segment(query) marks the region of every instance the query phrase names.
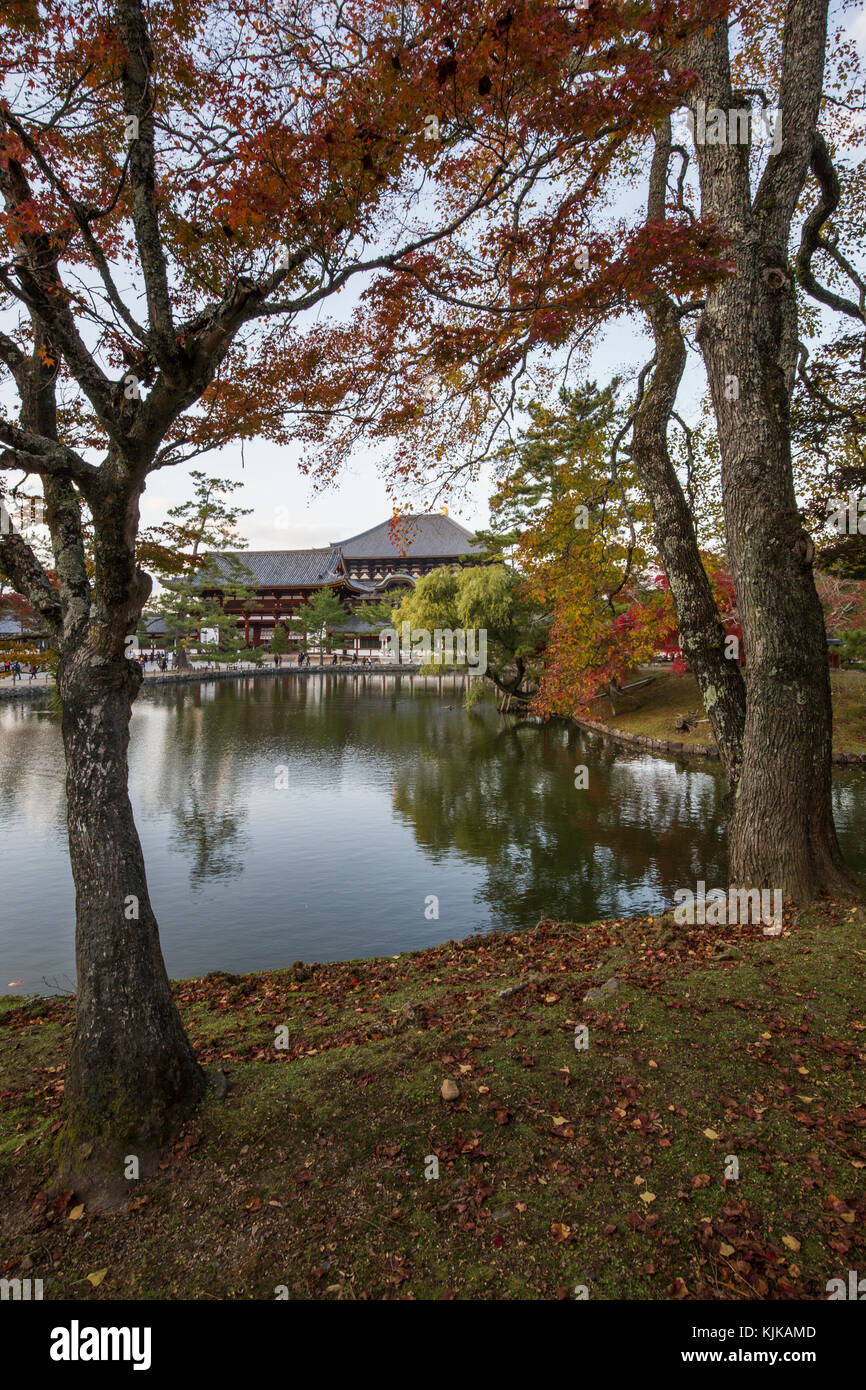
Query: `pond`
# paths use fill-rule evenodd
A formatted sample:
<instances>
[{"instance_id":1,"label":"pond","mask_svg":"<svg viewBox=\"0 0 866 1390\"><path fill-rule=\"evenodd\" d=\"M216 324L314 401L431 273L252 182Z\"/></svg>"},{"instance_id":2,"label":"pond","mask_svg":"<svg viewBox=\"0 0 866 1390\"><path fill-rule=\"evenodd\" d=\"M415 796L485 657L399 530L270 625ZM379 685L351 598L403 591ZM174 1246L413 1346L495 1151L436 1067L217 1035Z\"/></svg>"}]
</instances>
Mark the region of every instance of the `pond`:
<instances>
[{"instance_id":1,"label":"pond","mask_svg":"<svg viewBox=\"0 0 866 1390\"><path fill-rule=\"evenodd\" d=\"M724 786L717 768L616 750L563 723L540 725L501 720L492 704L464 712L461 679L368 675L286 675L151 688L137 701L132 722L129 782L168 968L172 977L283 967L298 959L325 960L396 953L495 928L520 928L546 917L577 921L657 910L672 903L676 887L725 883L725 841L720 819ZM0 705L0 825L4 869L0 894L0 993L17 980L16 993L70 988L74 980L74 892L66 852L63 758L58 719L47 705ZM854 865L865 871L866 776L853 770L833 779L842 846ZM576 788L578 765L588 769L588 786Z\"/></svg>"}]
</instances>

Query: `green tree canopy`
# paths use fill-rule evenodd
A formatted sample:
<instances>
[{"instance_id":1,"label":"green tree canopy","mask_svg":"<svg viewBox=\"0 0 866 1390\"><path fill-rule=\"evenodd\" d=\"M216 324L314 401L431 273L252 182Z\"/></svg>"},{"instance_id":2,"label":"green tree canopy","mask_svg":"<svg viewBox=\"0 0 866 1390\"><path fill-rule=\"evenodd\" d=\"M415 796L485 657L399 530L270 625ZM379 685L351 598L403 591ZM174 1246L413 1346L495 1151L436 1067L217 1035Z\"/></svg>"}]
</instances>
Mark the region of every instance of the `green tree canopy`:
<instances>
[{"instance_id":1,"label":"green tree canopy","mask_svg":"<svg viewBox=\"0 0 866 1390\"><path fill-rule=\"evenodd\" d=\"M421 577L413 591L405 596L392 618L398 635L406 621L413 630L424 630L433 635L437 631L464 629L485 633L487 664L485 675L502 693L523 700L531 694L538 680L540 654L545 644L546 630L539 605L530 598L519 575L504 563L449 570L443 567ZM472 703L484 693L482 681L472 681L468 703ZM441 663L428 669L442 670Z\"/></svg>"},{"instance_id":2,"label":"green tree canopy","mask_svg":"<svg viewBox=\"0 0 866 1390\"><path fill-rule=\"evenodd\" d=\"M299 642L302 650L307 651L310 647L321 652L330 651L339 643L336 634L348 623L349 615L332 588L321 588L302 608L298 614L287 620L287 627Z\"/></svg>"},{"instance_id":3,"label":"green tree canopy","mask_svg":"<svg viewBox=\"0 0 866 1390\"><path fill-rule=\"evenodd\" d=\"M285 625L281 622L277 622L275 627L274 634L271 640L270 649L273 654L282 655L288 651L288 635Z\"/></svg>"},{"instance_id":4,"label":"green tree canopy","mask_svg":"<svg viewBox=\"0 0 866 1390\"><path fill-rule=\"evenodd\" d=\"M239 518L250 514L252 509L233 505L229 499L243 485L238 482L206 474L193 468L189 473L193 483L192 498L168 510L166 522L141 533L137 547L137 559L142 566L154 573L160 582L174 576L194 573L207 552L246 549L248 544L238 530Z\"/></svg>"}]
</instances>

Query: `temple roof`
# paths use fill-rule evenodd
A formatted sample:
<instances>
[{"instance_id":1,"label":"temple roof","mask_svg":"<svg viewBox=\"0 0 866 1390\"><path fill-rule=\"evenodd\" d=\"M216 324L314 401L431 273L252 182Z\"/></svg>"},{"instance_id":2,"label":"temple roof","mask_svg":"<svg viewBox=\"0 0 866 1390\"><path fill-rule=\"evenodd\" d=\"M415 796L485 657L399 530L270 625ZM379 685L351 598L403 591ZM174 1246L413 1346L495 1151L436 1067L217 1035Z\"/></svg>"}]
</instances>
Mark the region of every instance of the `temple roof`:
<instances>
[{"instance_id":1,"label":"temple roof","mask_svg":"<svg viewBox=\"0 0 866 1390\"><path fill-rule=\"evenodd\" d=\"M272 587L313 586L338 581L344 577L339 569L340 553L338 548L325 549L225 552L208 555L210 570L202 572L204 586L209 587L217 577L242 581L244 575L237 567L243 567L251 573L258 588Z\"/></svg>"},{"instance_id":2,"label":"temple roof","mask_svg":"<svg viewBox=\"0 0 866 1390\"><path fill-rule=\"evenodd\" d=\"M396 537L392 536L391 521L385 521L366 531L342 541L333 543L347 560L367 559L440 558L472 554L478 549L472 533L444 513L412 515L400 518L396 532Z\"/></svg>"},{"instance_id":3,"label":"temple roof","mask_svg":"<svg viewBox=\"0 0 866 1390\"><path fill-rule=\"evenodd\" d=\"M209 554L196 582L205 589L219 587L219 580L244 582L243 568L252 574L251 587L263 588L313 587L343 581L355 592L373 594L400 577L411 582L411 576L394 574L378 581L348 580L343 562L379 560L412 562L421 559L443 559L471 555L479 549L472 533L446 515L437 513L401 517L396 535L392 537L390 520L355 536L320 549L223 552Z\"/></svg>"}]
</instances>

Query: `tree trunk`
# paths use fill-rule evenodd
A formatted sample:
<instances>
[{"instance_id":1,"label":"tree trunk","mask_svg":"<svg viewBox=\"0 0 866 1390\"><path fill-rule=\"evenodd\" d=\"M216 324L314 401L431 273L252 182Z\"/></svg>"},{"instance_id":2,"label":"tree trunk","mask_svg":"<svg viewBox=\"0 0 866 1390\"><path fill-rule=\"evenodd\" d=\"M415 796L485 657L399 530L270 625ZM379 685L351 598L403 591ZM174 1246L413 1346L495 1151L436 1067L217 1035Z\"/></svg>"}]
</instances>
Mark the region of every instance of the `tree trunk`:
<instances>
[{"instance_id":1,"label":"tree trunk","mask_svg":"<svg viewBox=\"0 0 866 1390\"><path fill-rule=\"evenodd\" d=\"M76 950L78 985L75 1032L66 1080L66 1120L57 1142L62 1172L80 1191L94 1188L115 1196L129 1187L125 1175L132 1155L142 1176L153 1168L161 1144L201 1098L207 1084L180 1021L161 954L157 924L149 900L143 856L127 789L127 755L131 706L143 678L138 663L119 656L103 657L90 641L60 657L59 682L66 761L69 851L76 890Z\"/></svg>"},{"instance_id":2,"label":"tree trunk","mask_svg":"<svg viewBox=\"0 0 866 1390\"><path fill-rule=\"evenodd\" d=\"M656 364L647 390L636 412L633 437L632 464L652 509L655 538L676 607L680 641L698 685L733 794L740 776L746 700L744 683L737 663L725 658L725 635L708 577L703 567L693 521L668 450L667 431L687 357L677 309L668 296L658 296L650 309L656 347Z\"/></svg>"},{"instance_id":3,"label":"tree trunk","mask_svg":"<svg viewBox=\"0 0 866 1390\"><path fill-rule=\"evenodd\" d=\"M827 0L792 0L785 6L777 145L768 156L753 196L748 148L740 143L696 138L703 212L725 236L732 271L709 289L697 337L707 370L718 429L727 543L745 645L747 696L742 768L729 835L731 882L739 886L777 889L800 902L856 887L841 855L833 822L831 798L832 710L825 626L812 572L814 546L799 517L793 483L789 416L797 349L797 310L788 252L794 215L809 169L820 107L827 37ZM727 112L748 100L733 90L727 25L710 26L693 39L690 58L699 78L694 95L716 111Z\"/></svg>"},{"instance_id":4,"label":"tree trunk","mask_svg":"<svg viewBox=\"0 0 866 1390\"><path fill-rule=\"evenodd\" d=\"M801 523L794 492L790 447L789 390L783 367L784 321L793 310L793 287L770 287L757 249L740 248L738 275L710 294L699 337L706 362L719 429L727 539L745 647L748 693L741 773L730 831L731 881L744 886L781 888L785 896L807 902L823 892L842 892L854 886L838 845L832 814L832 709L825 623L812 572L814 545Z\"/></svg>"}]
</instances>

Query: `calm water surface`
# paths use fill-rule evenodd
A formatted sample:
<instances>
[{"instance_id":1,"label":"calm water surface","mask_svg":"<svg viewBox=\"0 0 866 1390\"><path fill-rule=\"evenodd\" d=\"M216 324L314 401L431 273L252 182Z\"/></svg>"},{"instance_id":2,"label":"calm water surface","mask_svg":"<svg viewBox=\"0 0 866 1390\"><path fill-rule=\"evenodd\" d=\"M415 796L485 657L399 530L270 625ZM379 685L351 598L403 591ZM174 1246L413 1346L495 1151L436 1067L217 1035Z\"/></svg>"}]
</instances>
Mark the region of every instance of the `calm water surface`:
<instances>
[{"instance_id":1,"label":"calm water surface","mask_svg":"<svg viewBox=\"0 0 866 1390\"><path fill-rule=\"evenodd\" d=\"M129 782L169 973L176 977L220 969L240 972L312 960L391 954L494 928L532 925L542 916L579 921L670 906L675 887L725 883L725 844L720 822L723 781L716 770L611 749L567 726L505 725L491 705L464 712L459 686L404 677L287 675L278 679L229 681L155 689L139 698L132 720ZM0 833L4 870L0 884L0 993L20 979L16 993L70 987L74 979L74 894L66 852L62 749L57 717L35 704L0 705ZM834 780L837 817L844 849L852 862L865 872L866 775L848 771ZM589 789L574 789L577 764L589 767ZM424 915L433 896L438 898L439 919Z\"/></svg>"}]
</instances>

